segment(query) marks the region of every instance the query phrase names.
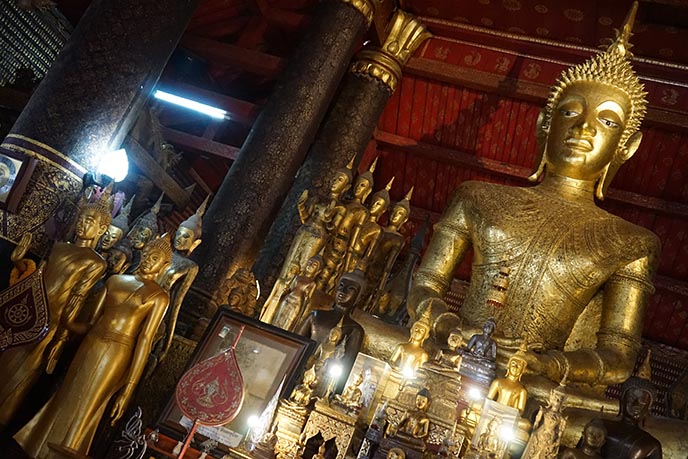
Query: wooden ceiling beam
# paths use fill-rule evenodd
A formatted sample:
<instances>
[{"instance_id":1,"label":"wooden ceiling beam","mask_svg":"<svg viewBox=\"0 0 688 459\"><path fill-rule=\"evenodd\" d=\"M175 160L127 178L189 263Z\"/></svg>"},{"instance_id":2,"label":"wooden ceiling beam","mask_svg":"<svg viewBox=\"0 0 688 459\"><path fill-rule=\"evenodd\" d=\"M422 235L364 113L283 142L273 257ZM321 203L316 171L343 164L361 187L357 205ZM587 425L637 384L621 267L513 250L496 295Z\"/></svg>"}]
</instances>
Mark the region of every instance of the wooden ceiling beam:
<instances>
[{"instance_id":1,"label":"wooden ceiling beam","mask_svg":"<svg viewBox=\"0 0 688 459\"><path fill-rule=\"evenodd\" d=\"M472 89L538 103L543 104L549 95L550 87L542 84L465 68L426 58L411 58L405 68L405 72L414 75ZM649 106L647 112L645 121L657 126L675 130L681 130L688 129L688 114L665 110L657 107Z\"/></svg>"},{"instance_id":2,"label":"wooden ceiling beam","mask_svg":"<svg viewBox=\"0 0 688 459\"><path fill-rule=\"evenodd\" d=\"M161 134L166 141L183 149L204 153L232 160L236 159L240 149L236 147L228 145L212 140L184 132L164 127L162 127Z\"/></svg>"},{"instance_id":3,"label":"wooden ceiling beam","mask_svg":"<svg viewBox=\"0 0 688 459\"><path fill-rule=\"evenodd\" d=\"M214 40L192 35L185 35L181 40L180 45L209 60L218 65L235 66L241 67L245 71L257 75L273 78L278 77L284 66L284 59L259 51L246 49L235 45L219 42Z\"/></svg>"},{"instance_id":4,"label":"wooden ceiling beam","mask_svg":"<svg viewBox=\"0 0 688 459\"><path fill-rule=\"evenodd\" d=\"M164 80L157 86L163 90L168 91L180 96L185 97L226 110L230 119L243 125L248 127L252 126L259 112L261 107L255 104L192 85L171 80Z\"/></svg>"},{"instance_id":5,"label":"wooden ceiling beam","mask_svg":"<svg viewBox=\"0 0 688 459\"><path fill-rule=\"evenodd\" d=\"M527 177L532 173L530 169L491 159L479 157L465 152L422 142L383 131L376 131L374 137L379 146L385 146L425 158L498 175L524 183L528 183ZM609 189L607 199L625 204L631 205L648 210L688 219L688 205L627 191L615 189Z\"/></svg>"}]
</instances>

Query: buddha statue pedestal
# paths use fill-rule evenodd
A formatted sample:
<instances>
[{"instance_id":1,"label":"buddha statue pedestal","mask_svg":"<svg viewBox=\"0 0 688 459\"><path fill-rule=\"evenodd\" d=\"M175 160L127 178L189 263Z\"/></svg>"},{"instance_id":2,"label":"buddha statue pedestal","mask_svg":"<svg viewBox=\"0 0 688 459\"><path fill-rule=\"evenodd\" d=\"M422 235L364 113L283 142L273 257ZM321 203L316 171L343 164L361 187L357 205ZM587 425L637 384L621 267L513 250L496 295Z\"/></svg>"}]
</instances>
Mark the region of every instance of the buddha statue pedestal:
<instances>
[{"instance_id":1,"label":"buddha statue pedestal","mask_svg":"<svg viewBox=\"0 0 688 459\"><path fill-rule=\"evenodd\" d=\"M356 417L350 416L338 410L323 400L318 400L315 404L315 409L310 413L301 437L304 444L311 438L320 433L324 442L334 439L337 450L336 459L344 459L348 450L351 445L356 427Z\"/></svg>"},{"instance_id":2,"label":"buddha statue pedestal","mask_svg":"<svg viewBox=\"0 0 688 459\"><path fill-rule=\"evenodd\" d=\"M277 410L275 420L277 424L275 453L276 459L292 459L298 457L302 446L301 441L301 433L308 418L309 413L309 409L289 401L280 400Z\"/></svg>"}]
</instances>

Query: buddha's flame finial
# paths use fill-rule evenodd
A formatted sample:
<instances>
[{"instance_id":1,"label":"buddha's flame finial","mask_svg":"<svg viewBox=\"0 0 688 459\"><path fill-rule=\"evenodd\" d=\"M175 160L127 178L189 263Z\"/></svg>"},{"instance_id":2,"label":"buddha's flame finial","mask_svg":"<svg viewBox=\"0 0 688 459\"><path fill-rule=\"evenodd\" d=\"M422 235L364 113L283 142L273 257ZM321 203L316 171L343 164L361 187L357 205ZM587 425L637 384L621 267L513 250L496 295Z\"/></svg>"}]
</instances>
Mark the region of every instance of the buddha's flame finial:
<instances>
[{"instance_id":1,"label":"buddha's flame finial","mask_svg":"<svg viewBox=\"0 0 688 459\"><path fill-rule=\"evenodd\" d=\"M638 7L638 1L634 1L630 9L625 18L622 29L618 32L618 36L613 45L617 47L619 52L623 55L628 54L631 47L630 38L632 35L632 29L636 18Z\"/></svg>"},{"instance_id":2,"label":"buddha's flame finial","mask_svg":"<svg viewBox=\"0 0 688 459\"><path fill-rule=\"evenodd\" d=\"M394 175L390 180L385 187L385 190L390 191L393 183L395 179Z\"/></svg>"},{"instance_id":3,"label":"buddha's flame finial","mask_svg":"<svg viewBox=\"0 0 688 459\"><path fill-rule=\"evenodd\" d=\"M151 209L151 212L155 215L157 216L159 213L161 206L162 201L164 196L164 193L162 193L154 205Z\"/></svg>"},{"instance_id":4,"label":"buddha's flame finial","mask_svg":"<svg viewBox=\"0 0 688 459\"><path fill-rule=\"evenodd\" d=\"M412 186L407 193L404 199L405 199L410 202L411 199L413 194L414 188L414 186Z\"/></svg>"},{"instance_id":5,"label":"buddha's flame finial","mask_svg":"<svg viewBox=\"0 0 688 459\"><path fill-rule=\"evenodd\" d=\"M369 170L370 173L372 173L375 171L379 157L376 157L372 163L371 164L368 170Z\"/></svg>"},{"instance_id":6,"label":"buddha's flame finial","mask_svg":"<svg viewBox=\"0 0 688 459\"><path fill-rule=\"evenodd\" d=\"M356 154L354 154L350 159L346 167L348 170L352 171L354 166L354 162L356 157Z\"/></svg>"}]
</instances>

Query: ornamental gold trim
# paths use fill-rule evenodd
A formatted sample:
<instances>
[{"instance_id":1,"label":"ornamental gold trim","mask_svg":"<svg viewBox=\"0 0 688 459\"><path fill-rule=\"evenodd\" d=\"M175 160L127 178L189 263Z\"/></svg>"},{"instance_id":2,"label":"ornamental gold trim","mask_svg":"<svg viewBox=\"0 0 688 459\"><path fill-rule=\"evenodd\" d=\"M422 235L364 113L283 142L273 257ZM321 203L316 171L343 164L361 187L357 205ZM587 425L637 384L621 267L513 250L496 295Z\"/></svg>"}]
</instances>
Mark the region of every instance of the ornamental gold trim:
<instances>
[{"instance_id":1,"label":"ornamental gold trim","mask_svg":"<svg viewBox=\"0 0 688 459\"><path fill-rule=\"evenodd\" d=\"M402 69L419 46L432 35L416 17L399 9L393 17L390 23L390 30L381 48L365 49L359 53L351 68L352 73L366 75L377 79L394 91L397 87L402 74Z\"/></svg>"},{"instance_id":2,"label":"ornamental gold trim","mask_svg":"<svg viewBox=\"0 0 688 459\"><path fill-rule=\"evenodd\" d=\"M375 7L373 2L369 0L340 0L344 3L350 5L362 14L366 20L368 28L372 22L374 17Z\"/></svg>"},{"instance_id":3,"label":"ornamental gold trim","mask_svg":"<svg viewBox=\"0 0 688 459\"><path fill-rule=\"evenodd\" d=\"M6 143L2 143L0 147L19 152L43 162L57 169L75 179L80 182L83 180L83 176L80 176L69 169L56 162L49 159L44 156L29 149L14 144ZM30 140L29 138L24 140Z\"/></svg>"},{"instance_id":4,"label":"ornamental gold trim","mask_svg":"<svg viewBox=\"0 0 688 459\"><path fill-rule=\"evenodd\" d=\"M27 142L35 145L50 152L71 165L83 174L84 174L88 171L85 168L75 161L57 150L56 150L48 145L28 137L17 134L8 134L5 138L16 138Z\"/></svg>"}]
</instances>

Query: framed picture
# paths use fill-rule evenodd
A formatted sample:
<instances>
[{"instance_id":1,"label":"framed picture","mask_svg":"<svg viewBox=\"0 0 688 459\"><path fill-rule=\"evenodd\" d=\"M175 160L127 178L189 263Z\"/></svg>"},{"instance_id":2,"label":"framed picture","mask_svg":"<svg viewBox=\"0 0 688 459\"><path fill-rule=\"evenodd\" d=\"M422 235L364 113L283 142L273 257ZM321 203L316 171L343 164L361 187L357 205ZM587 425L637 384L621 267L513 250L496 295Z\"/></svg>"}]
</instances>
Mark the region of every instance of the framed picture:
<instances>
[{"instance_id":1,"label":"framed picture","mask_svg":"<svg viewBox=\"0 0 688 459\"><path fill-rule=\"evenodd\" d=\"M0 207L10 212L16 212L21 198L25 191L32 173L36 165L36 159L27 156L9 149L3 148L0 151Z\"/></svg>"},{"instance_id":2,"label":"framed picture","mask_svg":"<svg viewBox=\"0 0 688 459\"><path fill-rule=\"evenodd\" d=\"M229 448L237 448L248 432L250 421L254 416L259 418L276 394L281 397L291 393L307 359L314 351L316 343L309 339L241 315L224 307L219 309L188 363L187 370L197 363L219 354L231 346L242 326L245 327L235 348L236 357L243 376L245 390L244 401L240 411L236 418L228 424L217 427L199 427L195 439L199 442L209 438L218 442L220 450L227 452ZM158 426L163 433L182 442L193 421L184 417L173 396L164 410Z\"/></svg>"}]
</instances>

